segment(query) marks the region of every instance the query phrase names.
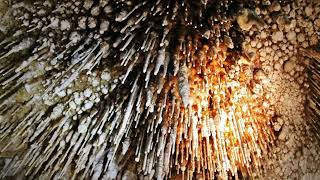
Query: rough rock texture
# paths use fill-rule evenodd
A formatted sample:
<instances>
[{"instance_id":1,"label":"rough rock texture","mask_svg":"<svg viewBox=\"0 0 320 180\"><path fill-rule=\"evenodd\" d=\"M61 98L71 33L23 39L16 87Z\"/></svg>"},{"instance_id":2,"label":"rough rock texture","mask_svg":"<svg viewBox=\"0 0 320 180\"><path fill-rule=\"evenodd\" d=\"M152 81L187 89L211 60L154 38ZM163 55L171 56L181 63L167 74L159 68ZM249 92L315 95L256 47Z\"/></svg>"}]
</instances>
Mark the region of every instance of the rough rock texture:
<instances>
[{"instance_id":1,"label":"rough rock texture","mask_svg":"<svg viewBox=\"0 0 320 180\"><path fill-rule=\"evenodd\" d=\"M319 161L320 147L319 142L312 130L310 122L304 113L304 105L307 93L306 70L309 60L301 54L302 50L307 47L316 45L319 41L319 35L320 29L314 21L319 20L320 8L320 2L316 1L296 1L289 3L278 3L269 10L264 12L260 9L256 9L257 12L261 12L261 16L267 24L262 30L251 29L247 35L246 43L257 49L257 55L261 63L261 67L266 75L268 82L265 86L265 90L268 90L272 106L275 111L275 116L272 123L277 137L274 147L269 152L269 158L266 162L263 179L320 179ZM273 17L272 11L278 11L277 16L287 18L288 22L284 24ZM262 44L259 48L252 46L252 40L257 44ZM311 40L316 37L318 40Z\"/></svg>"},{"instance_id":2,"label":"rough rock texture","mask_svg":"<svg viewBox=\"0 0 320 180\"><path fill-rule=\"evenodd\" d=\"M184 123L188 106L193 103L193 95L209 93L195 90L187 84L200 85L210 82L204 77L216 70L220 75L211 77L235 78L248 86L253 98L265 100L260 102L267 116L272 115L272 120L262 117L267 121L261 124L262 131L269 135L269 126L274 132L275 138L273 142L260 137L250 125L249 131L261 138L262 145L249 152L260 155L260 148L267 147L263 152L262 171L254 171L250 176L263 179L320 179L320 146L304 113L304 104L308 90L306 67L309 63L309 59L301 55L302 51L318 43L320 30L320 2L314 0L272 1L268 0L247 2L243 1L158 1L75 0L54 2L48 1L0 1L0 141L0 178L13 176L17 178L44 179L79 179L84 178L101 179L147 179L174 176L181 170L188 177L205 178L217 176L225 179L229 174L220 170L227 167L225 160L215 159L219 167L214 167L220 172L216 174L188 172L194 168L183 158L184 152L190 155L189 162L199 159L197 139L200 135L209 136L203 123ZM206 102L214 102L227 94L227 90L213 100L203 99L203 107L210 109ZM226 118L216 118L210 127L226 124ZM214 157L227 157L222 150L215 153ZM213 62L214 69L207 69L206 62ZM232 144L227 137L221 144ZM219 111L219 117L226 117L227 113ZM192 76L199 78L201 82L193 81ZM198 128L204 131L196 133ZM178 151L182 154L174 156Z\"/></svg>"}]
</instances>

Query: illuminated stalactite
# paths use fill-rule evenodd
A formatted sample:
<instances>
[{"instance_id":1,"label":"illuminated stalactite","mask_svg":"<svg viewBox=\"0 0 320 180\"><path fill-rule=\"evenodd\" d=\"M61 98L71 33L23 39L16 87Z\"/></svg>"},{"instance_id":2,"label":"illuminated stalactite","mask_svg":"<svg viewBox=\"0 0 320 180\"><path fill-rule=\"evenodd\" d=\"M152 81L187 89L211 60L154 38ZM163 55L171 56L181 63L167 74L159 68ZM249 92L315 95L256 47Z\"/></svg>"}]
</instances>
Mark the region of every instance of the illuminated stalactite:
<instances>
[{"instance_id":1,"label":"illuminated stalactite","mask_svg":"<svg viewBox=\"0 0 320 180\"><path fill-rule=\"evenodd\" d=\"M307 84L303 68L297 54L301 49L317 43L320 24L318 2L305 0L285 1L273 1L211 0L205 1L183 0L174 1L170 0L120 0L24 1L0 1L0 142L0 178L19 176L31 179L114 179L118 178L145 179L191 178L224 179L236 177L263 178L277 179L280 173L282 179L300 179L309 172L317 172L319 165L309 160L318 158L317 145L312 142L303 114L304 91ZM316 104L311 104L314 112L318 112ZM316 69L317 64L310 64L310 68ZM309 171L304 167L314 167Z\"/></svg>"},{"instance_id":2,"label":"illuminated stalactite","mask_svg":"<svg viewBox=\"0 0 320 180\"><path fill-rule=\"evenodd\" d=\"M230 174L234 176L240 171L243 175L251 175L252 172L260 172L262 153L266 153L274 138L270 125L270 120L273 114L270 114L268 101L259 82L253 80L253 76L247 73L253 73L253 62L242 56L233 57L237 59L233 65L230 60L231 56L222 47L209 47L205 44L198 54L194 56L194 47L190 47L191 52L185 52L192 55L193 61L187 63L189 66L188 71L182 69L179 73L184 75L179 75L178 85L180 90L180 96L183 103L177 103L174 109L166 109L166 120L172 123L176 127L170 133L174 134L175 144L175 150L171 158L171 164L176 167L176 172L186 178L190 179L194 176L206 178L210 179L216 176L226 179ZM169 100L166 107L174 106ZM188 77L188 81L184 81L184 77ZM186 104L184 99L189 99ZM186 86L183 82L189 83Z\"/></svg>"}]
</instances>

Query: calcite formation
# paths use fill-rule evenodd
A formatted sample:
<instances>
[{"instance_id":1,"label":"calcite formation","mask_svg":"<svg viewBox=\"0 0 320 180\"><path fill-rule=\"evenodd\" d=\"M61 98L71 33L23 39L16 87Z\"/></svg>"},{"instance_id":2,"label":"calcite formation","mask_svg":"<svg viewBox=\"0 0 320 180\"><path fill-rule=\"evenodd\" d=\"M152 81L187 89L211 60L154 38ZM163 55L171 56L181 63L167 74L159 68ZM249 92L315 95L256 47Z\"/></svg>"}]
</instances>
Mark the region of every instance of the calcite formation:
<instances>
[{"instance_id":1,"label":"calcite formation","mask_svg":"<svg viewBox=\"0 0 320 180\"><path fill-rule=\"evenodd\" d=\"M317 98L319 83L317 62L307 63L302 54L313 59L320 58L310 48L319 42L320 3L316 1L299 0L291 1L192 0L173 1L169 0L74 0L68 1L33 0L29 1L0 1L0 178L57 179L205 179L252 178L271 179L278 178L287 179L316 177L320 172L318 160L320 150L308 130L309 125L304 122L303 105L306 93L311 92L308 118L318 126L319 110ZM308 85L305 66L309 67L313 73L311 91L307 91Z\"/></svg>"}]
</instances>

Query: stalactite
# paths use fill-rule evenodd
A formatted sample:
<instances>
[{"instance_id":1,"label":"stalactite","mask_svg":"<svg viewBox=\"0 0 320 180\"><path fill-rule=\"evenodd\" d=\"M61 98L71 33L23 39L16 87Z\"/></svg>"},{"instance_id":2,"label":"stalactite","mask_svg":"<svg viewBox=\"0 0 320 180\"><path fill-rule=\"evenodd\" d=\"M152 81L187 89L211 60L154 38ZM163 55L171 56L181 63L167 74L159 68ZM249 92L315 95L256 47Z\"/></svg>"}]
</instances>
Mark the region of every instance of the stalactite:
<instances>
[{"instance_id":1,"label":"stalactite","mask_svg":"<svg viewBox=\"0 0 320 180\"><path fill-rule=\"evenodd\" d=\"M253 51L249 51L241 38L254 27L258 29L265 26L266 22L250 6L267 7L260 2L224 0L220 1L194 1L190 0L172 1L168 0L148 1L85 0L83 1L48 1L31 4L13 1L12 16L18 26L7 33L4 37L0 36L0 140L5 143L0 145L0 155L5 154L11 158L0 172L0 178L14 175L23 169L23 174L29 178L58 179L114 179L133 173L122 170L134 168L134 173L149 179L167 179L178 176L189 179L197 178L210 179L227 179L231 176L252 177L259 173L262 166L262 159L273 143L274 137L270 123L274 112L269 108L270 102L260 80L264 75L263 71L255 71L259 63ZM317 105L316 97L312 97L311 109ZM316 74L317 63L309 67Z\"/></svg>"}]
</instances>

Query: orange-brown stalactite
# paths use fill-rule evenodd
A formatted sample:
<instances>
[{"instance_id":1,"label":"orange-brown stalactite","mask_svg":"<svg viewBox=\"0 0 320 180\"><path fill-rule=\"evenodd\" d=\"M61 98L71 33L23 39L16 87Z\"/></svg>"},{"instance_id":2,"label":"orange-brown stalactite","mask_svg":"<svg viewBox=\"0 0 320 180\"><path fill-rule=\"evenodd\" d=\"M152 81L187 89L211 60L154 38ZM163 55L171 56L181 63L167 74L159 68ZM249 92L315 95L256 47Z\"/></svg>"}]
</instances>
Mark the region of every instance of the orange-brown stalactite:
<instances>
[{"instance_id":1,"label":"orange-brown stalactite","mask_svg":"<svg viewBox=\"0 0 320 180\"><path fill-rule=\"evenodd\" d=\"M271 130L268 124L271 118L265 110L268 103L265 99L263 91L257 83L252 87L253 77L248 75L249 68L253 66L252 62L245 57L238 54L229 54L223 43L217 47L211 48L207 45L199 47L189 45L187 50L181 49L183 56L187 54L193 58L195 63L189 66L188 80L190 85L189 104L184 107L178 105L176 108L180 108L181 115L177 118L178 124L176 142L176 155L175 164L178 172L181 171L184 177L190 177L200 172L212 175L217 174L223 179L227 178L229 173L236 175L239 169L243 174L250 174L254 171L259 171L260 165L261 153L265 151L265 146L272 142ZM233 56L241 61L232 62L227 59ZM250 88L258 88L256 93ZM190 64L186 59L186 64Z\"/></svg>"},{"instance_id":2,"label":"orange-brown stalactite","mask_svg":"<svg viewBox=\"0 0 320 180\"><path fill-rule=\"evenodd\" d=\"M0 178L33 179L176 179L316 179L320 174L319 156L320 148L310 130L312 126L319 130L319 82L319 54L315 46L319 41L320 19L320 1L314 0L177 0L74 0L70 1L58 0L1 0L0 5L0 143Z\"/></svg>"}]
</instances>

